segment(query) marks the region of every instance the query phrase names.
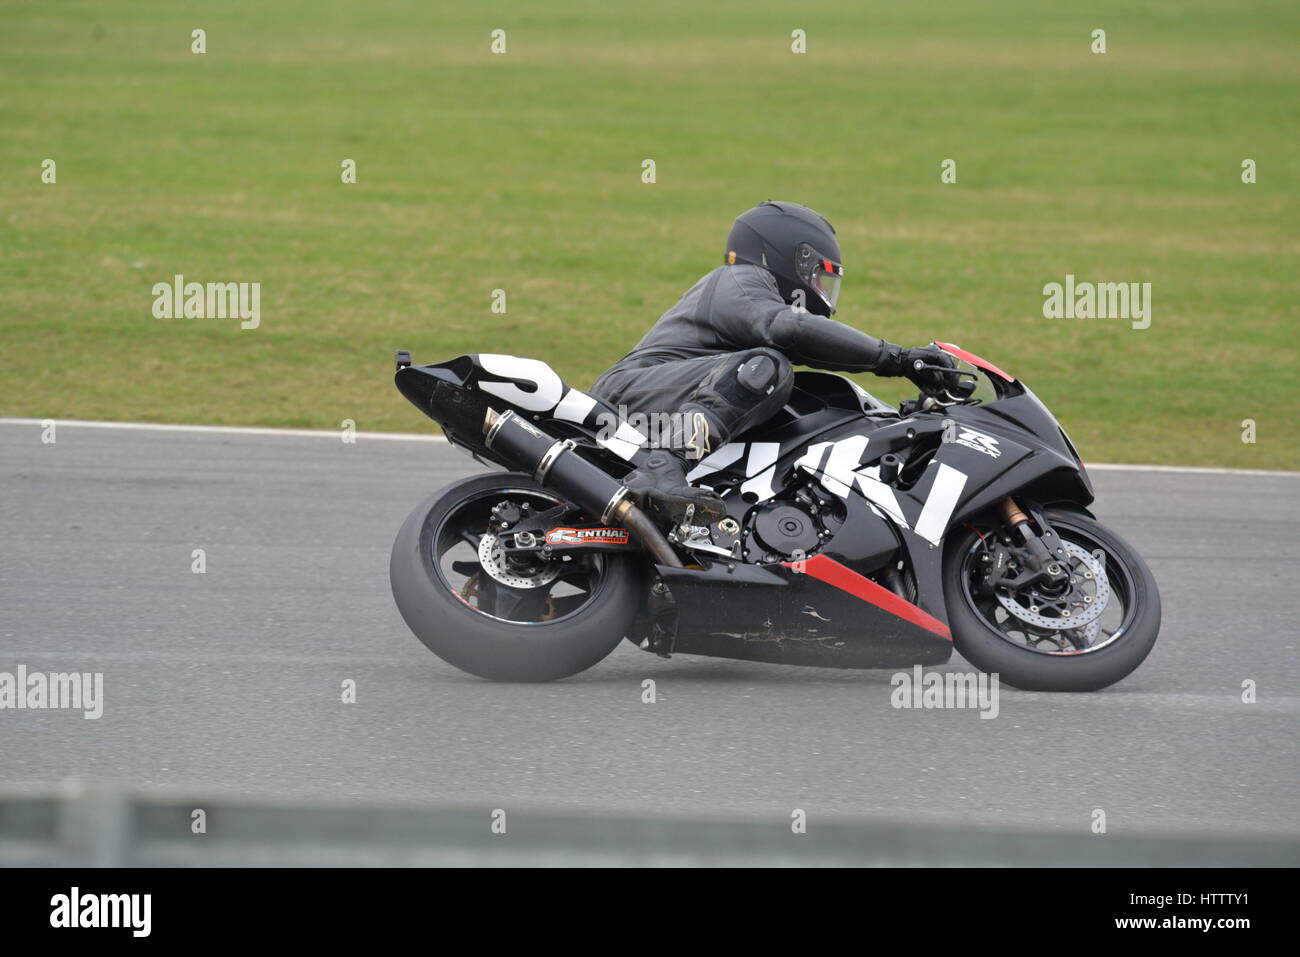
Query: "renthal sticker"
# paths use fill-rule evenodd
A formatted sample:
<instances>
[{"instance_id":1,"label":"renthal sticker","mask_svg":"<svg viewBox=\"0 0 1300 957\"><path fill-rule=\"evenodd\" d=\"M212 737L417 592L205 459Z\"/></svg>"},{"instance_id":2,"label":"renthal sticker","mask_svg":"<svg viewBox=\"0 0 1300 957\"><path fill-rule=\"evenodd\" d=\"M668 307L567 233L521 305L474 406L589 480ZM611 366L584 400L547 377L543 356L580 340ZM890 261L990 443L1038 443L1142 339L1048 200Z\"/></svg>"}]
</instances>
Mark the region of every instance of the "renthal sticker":
<instances>
[{"instance_id":1,"label":"renthal sticker","mask_svg":"<svg viewBox=\"0 0 1300 957\"><path fill-rule=\"evenodd\" d=\"M578 545L598 543L609 544L628 544L629 534L626 529L604 527L579 529L560 527L547 532L545 540L547 544L558 545Z\"/></svg>"},{"instance_id":2,"label":"renthal sticker","mask_svg":"<svg viewBox=\"0 0 1300 957\"><path fill-rule=\"evenodd\" d=\"M1001 450L998 446L998 439L994 437L966 427L958 427L958 433L954 443L976 450L995 458L1001 456Z\"/></svg>"}]
</instances>

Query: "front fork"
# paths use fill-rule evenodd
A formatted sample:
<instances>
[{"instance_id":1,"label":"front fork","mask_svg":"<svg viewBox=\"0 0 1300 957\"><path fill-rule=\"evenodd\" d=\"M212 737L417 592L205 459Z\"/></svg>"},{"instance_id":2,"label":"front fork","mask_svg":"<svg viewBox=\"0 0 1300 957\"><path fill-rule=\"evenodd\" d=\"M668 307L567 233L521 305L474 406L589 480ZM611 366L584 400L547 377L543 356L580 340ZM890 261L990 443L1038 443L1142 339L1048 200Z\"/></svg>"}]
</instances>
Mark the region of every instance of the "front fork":
<instances>
[{"instance_id":1,"label":"front fork","mask_svg":"<svg viewBox=\"0 0 1300 957\"><path fill-rule=\"evenodd\" d=\"M1012 585L1017 588L1036 582L1060 585L1069 579L1069 572L1062 563L1065 553L1058 537L1046 522L1040 511L1035 513L1035 518L1042 532L1036 532L1028 516L1010 495L1000 503L1000 510L1009 528L1019 537L1028 554L1027 569Z\"/></svg>"}]
</instances>

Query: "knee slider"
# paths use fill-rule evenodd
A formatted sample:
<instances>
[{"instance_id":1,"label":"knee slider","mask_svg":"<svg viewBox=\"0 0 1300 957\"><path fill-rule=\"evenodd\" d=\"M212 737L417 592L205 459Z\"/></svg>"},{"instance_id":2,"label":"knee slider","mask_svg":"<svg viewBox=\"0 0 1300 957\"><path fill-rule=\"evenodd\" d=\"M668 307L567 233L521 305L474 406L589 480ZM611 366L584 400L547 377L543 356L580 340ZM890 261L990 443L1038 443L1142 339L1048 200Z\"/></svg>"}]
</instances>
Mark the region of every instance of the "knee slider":
<instances>
[{"instance_id":1,"label":"knee slider","mask_svg":"<svg viewBox=\"0 0 1300 957\"><path fill-rule=\"evenodd\" d=\"M742 363L737 371L737 380L746 390L757 396L769 396L775 391L783 376L783 366L788 367L788 362L783 355L767 350L763 350L750 356Z\"/></svg>"}]
</instances>

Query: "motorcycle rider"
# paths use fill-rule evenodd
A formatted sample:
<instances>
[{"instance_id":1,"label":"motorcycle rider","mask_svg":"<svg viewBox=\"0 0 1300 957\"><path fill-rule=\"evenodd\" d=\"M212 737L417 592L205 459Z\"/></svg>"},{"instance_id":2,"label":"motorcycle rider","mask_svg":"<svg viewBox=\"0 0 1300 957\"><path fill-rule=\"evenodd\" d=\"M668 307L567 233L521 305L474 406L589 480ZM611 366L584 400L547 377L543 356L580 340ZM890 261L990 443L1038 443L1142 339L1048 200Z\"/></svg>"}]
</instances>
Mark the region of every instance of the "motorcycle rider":
<instances>
[{"instance_id":1,"label":"motorcycle rider","mask_svg":"<svg viewBox=\"0 0 1300 957\"><path fill-rule=\"evenodd\" d=\"M670 413L674 428L667 448L659 447L623 480L637 503L674 525L685 520L687 506L694 506L693 523L710 524L726 515L724 502L711 490L692 487L686 479L689 460L701 459L733 437L775 415L788 401L793 385L793 364L826 370L905 376L926 392L945 386L953 362L935 346L906 348L872 336L832 319L844 270L834 228L815 211L795 203L767 201L738 216L728 237L724 264L704 276L669 309L630 352L599 377L591 392L630 413Z\"/></svg>"}]
</instances>

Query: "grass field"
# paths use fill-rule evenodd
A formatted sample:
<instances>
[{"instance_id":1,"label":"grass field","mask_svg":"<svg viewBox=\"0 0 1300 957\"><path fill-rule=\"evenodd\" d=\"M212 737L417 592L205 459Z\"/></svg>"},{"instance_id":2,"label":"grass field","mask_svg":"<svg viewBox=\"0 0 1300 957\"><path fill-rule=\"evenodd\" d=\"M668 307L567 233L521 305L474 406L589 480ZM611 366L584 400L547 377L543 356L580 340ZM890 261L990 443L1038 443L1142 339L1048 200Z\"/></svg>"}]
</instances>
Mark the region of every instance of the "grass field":
<instances>
[{"instance_id":1,"label":"grass field","mask_svg":"<svg viewBox=\"0 0 1300 957\"><path fill-rule=\"evenodd\" d=\"M391 353L399 346L430 362L465 352L507 352L549 360L571 384L587 385L720 257L732 217L763 198L795 199L822 210L839 229L848 271L839 318L904 344L952 340L1019 374L1057 413L1087 460L1300 468L1296 358L1300 280L1300 6L1287 2L879 2L429 2L414 0L3 2L0 16L0 415L338 428L417 430L432 427L391 388ZM1070 273L1082 280L1152 283L1153 323L1043 318L1043 286ZM194 281L261 283L261 326L244 331L235 320L154 318L152 286L179 273ZM892 400L903 390L867 376L862 383ZM957 160L957 184L940 183L940 163ZM1092 29L1106 29L1107 53L1090 53ZM506 30L507 53L489 51L491 30ZM793 29L807 30L807 54L791 53ZM1240 182L1244 158L1257 161L1258 183ZM206 30L207 53L190 53L193 29ZM342 160L356 160L357 183L340 182ZM57 183L41 183L43 159L57 161ZM1257 421L1257 443L1242 443L1242 419ZM494 288L507 293L505 314L490 311ZM657 183L641 182L645 158L656 161Z\"/></svg>"}]
</instances>

